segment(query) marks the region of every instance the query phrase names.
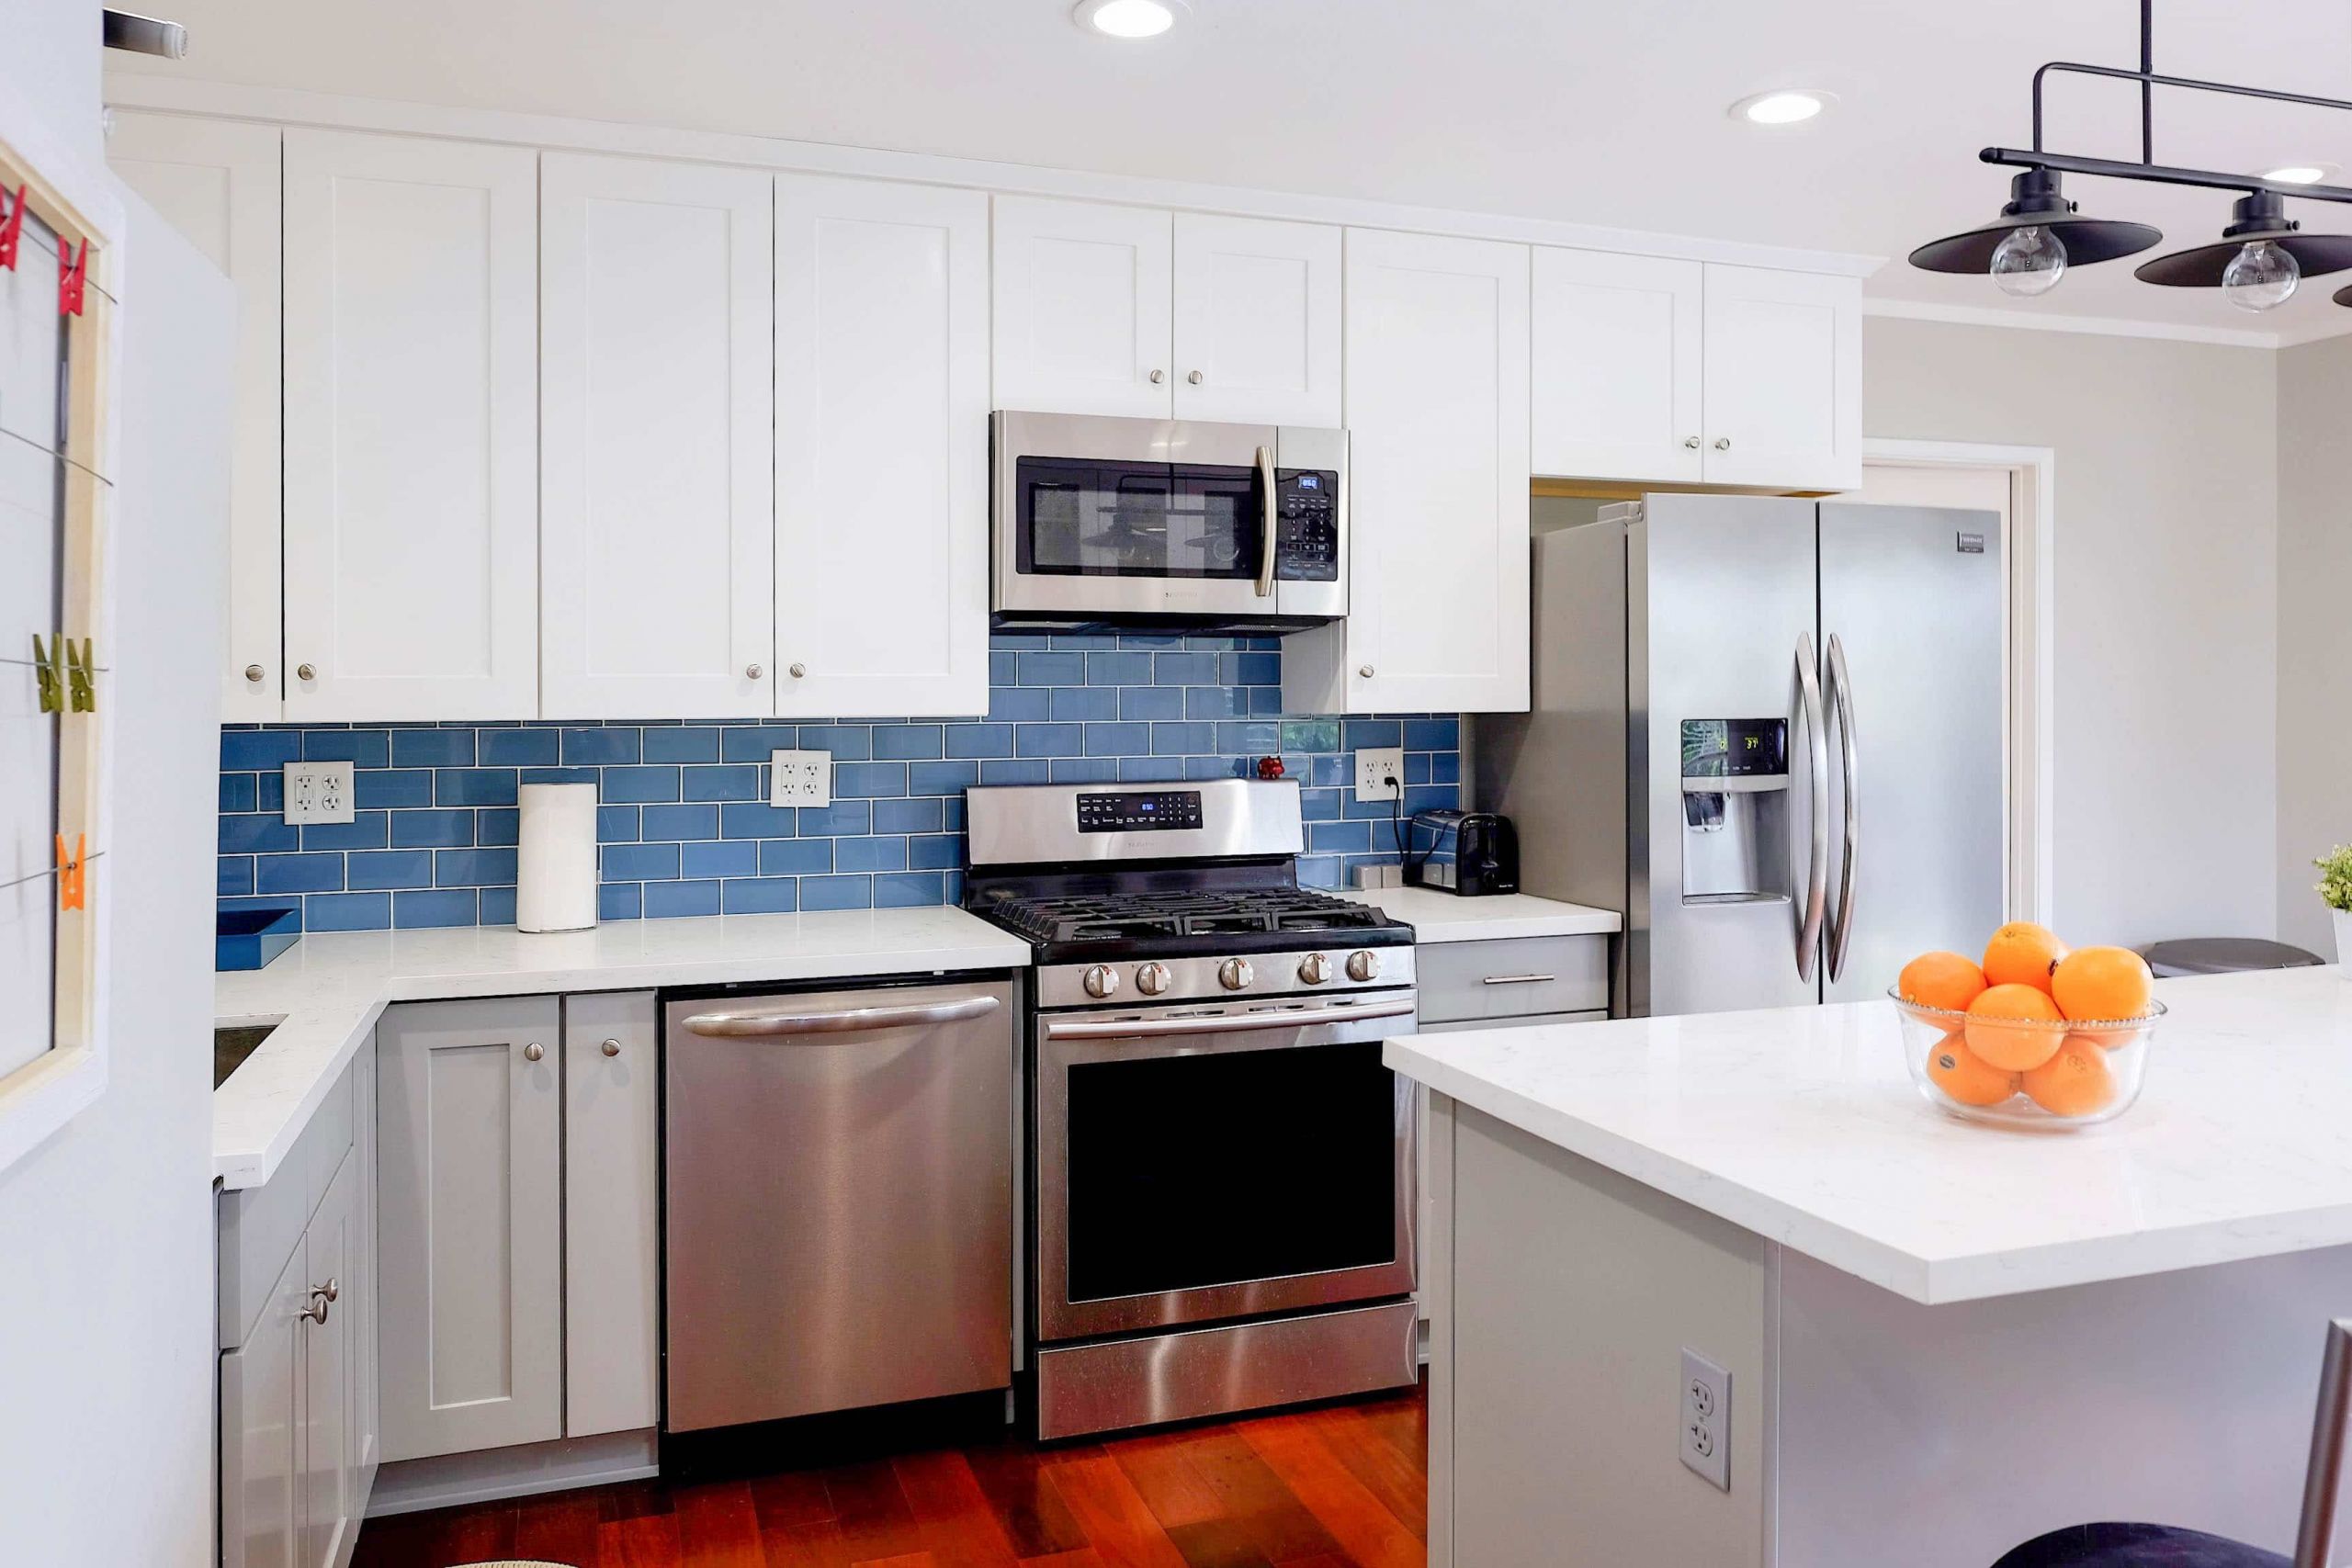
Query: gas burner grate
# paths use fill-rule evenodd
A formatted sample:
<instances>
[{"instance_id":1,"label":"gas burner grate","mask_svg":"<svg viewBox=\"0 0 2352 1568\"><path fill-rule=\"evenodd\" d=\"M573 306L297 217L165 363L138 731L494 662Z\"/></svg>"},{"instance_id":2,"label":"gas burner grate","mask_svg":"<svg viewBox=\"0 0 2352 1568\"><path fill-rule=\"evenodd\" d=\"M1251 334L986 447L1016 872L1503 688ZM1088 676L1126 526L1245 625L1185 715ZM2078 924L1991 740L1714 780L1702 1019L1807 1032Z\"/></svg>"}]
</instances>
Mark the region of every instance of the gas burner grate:
<instances>
[{"instance_id":1,"label":"gas burner grate","mask_svg":"<svg viewBox=\"0 0 2352 1568\"><path fill-rule=\"evenodd\" d=\"M1002 895L986 911L995 919L1032 941L1062 943L1149 941L1155 938L1283 931L1319 931L1370 928L1391 923L1380 910L1307 890L1259 888L1239 890L1190 890L1031 898Z\"/></svg>"}]
</instances>

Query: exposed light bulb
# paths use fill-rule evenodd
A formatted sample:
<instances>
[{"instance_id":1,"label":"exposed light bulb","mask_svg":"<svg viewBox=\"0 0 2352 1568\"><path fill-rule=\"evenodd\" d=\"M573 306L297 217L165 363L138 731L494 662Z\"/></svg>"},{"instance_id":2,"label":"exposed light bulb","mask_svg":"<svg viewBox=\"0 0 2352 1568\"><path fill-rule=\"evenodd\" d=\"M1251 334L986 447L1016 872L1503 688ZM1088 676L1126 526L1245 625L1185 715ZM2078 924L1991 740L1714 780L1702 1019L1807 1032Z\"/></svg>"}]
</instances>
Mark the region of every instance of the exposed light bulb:
<instances>
[{"instance_id":1,"label":"exposed light bulb","mask_svg":"<svg viewBox=\"0 0 2352 1568\"><path fill-rule=\"evenodd\" d=\"M2257 312L2274 309L2293 296L2301 279L2301 266L2292 254L2266 238L2246 243L2226 266L2221 282L2223 297L2239 309Z\"/></svg>"},{"instance_id":2,"label":"exposed light bulb","mask_svg":"<svg viewBox=\"0 0 2352 1568\"><path fill-rule=\"evenodd\" d=\"M2004 292L2017 298L2034 298L2047 293L2060 282L2067 268L2066 248L2054 231L2037 224L2014 228L1996 246L1990 260L1990 274L1996 286Z\"/></svg>"}]
</instances>

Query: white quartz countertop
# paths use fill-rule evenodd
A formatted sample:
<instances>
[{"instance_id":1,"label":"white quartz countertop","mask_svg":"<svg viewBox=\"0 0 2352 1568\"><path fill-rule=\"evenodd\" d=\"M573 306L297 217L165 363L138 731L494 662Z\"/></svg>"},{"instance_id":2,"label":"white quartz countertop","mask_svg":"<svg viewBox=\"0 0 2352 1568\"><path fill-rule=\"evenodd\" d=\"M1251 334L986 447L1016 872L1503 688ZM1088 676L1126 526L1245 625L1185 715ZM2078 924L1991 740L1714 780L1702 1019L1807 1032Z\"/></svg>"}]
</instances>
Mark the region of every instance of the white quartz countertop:
<instances>
[{"instance_id":1,"label":"white quartz countertop","mask_svg":"<svg viewBox=\"0 0 2352 1568\"><path fill-rule=\"evenodd\" d=\"M1024 967L1032 955L1028 943L957 908L943 907L613 922L575 933L526 934L509 927L312 934L263 970L218 975L215 1010L220 1024L284 1021L213 1094L213 1174L230 1190L256 1186L269 1179L387 1005L392 1002L749 982L787 982Z\"/></svg>"},{"instance_id":2,"label":"white quartz countertop","mask_svg":"<svg viewBox=\"0 0 2352 1568\"><path fill-rule=\"evenodd\" d=\"M1931 1303L1998 1296L2352 1243L2352 977L2331 966L2159 982L2170 1015L2155 1032L2141 1100L2114 1122L2077 1131L2018 1131L1959 1121L1932 1109L1915 1090L1900 1055L1897 1013L1887 1002L1402 1037L1386 1043L1387 1063L1433 1089L1660 1191L1919 1303Z\"/></svg>"},{"instance_id":3,"label":"white quartz countertop","mask_svg":"<svg viewBox=\"0 0 2352 1568\"><path fill-rule=\"evenodd\" d=\"M1440 888L1396 887L1340 890L1339 897L1373 906L1415 927L1417 941L1430 942L1571 935L1612 934L1622 930L1622 918L1612 911L1521 894L1464 897Z\"/></svg>"}]
</instances>

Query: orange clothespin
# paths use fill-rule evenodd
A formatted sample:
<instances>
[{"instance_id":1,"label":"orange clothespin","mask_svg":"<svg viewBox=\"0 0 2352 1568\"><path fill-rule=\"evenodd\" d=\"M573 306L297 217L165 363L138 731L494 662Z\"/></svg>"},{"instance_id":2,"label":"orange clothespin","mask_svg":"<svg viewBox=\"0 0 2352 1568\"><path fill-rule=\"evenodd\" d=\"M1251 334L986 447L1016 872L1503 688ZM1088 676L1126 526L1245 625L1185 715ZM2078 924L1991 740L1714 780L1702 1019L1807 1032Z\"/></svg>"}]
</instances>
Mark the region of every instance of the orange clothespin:
<instances>
[{"instance_id":1,"label":"orange clothespin","mask_svg":"<svg viewBox=\"0 0 2352 1568\"><path fill-rule=\"evenodd\" d=\"M70 856L62 834L55 837L58 862L59 907L61 910L78 910L85 908L85 879L86 869L85 852L86 836L78 834Z\"/></svg>"},{"instance_id":2,"label":"orange clothespin","mask_svg":"<svg viewBox=\"0 0 2352 1568\"><path fill-rule=\"evenodd\" d=\"M20 184L14 195L7 216L0 224L0 268L14 270L17 265L18 249L26 207L27 186ZM7 196L5 187L0 187L0 197Z\"/></svg>"},{"instance_id":3,"label":"orange clothespin","mask_svg":"<svg viewBox=\"0 0 2352 1568\"><path fill-rule=\"evenodd\" d=\"M84 311L87 254L87 240L82 243L77 255L71 242L60 235L59 242L60 289L60 314L81 315Z\"/></svg>"}]
</instances>

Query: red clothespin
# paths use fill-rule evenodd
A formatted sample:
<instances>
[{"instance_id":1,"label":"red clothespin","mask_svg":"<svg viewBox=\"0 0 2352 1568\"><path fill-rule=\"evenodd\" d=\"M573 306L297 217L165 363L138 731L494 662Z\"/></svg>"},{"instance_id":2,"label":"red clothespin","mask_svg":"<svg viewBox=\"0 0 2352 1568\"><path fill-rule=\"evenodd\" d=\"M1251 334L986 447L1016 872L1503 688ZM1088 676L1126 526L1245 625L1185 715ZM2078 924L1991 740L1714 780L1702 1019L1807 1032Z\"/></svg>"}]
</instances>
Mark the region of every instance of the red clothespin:
<instances>
[{"instance_id":1,"label":"red clothespin","mask_svg":"<svg viewBox=\"0 0 2352 1568\"><path fill-rule=\"evenodd\" d=\"M6 219L0 222L0 267L13 270L16 266L25 209L27 186L20 184L14 195ZM0 187L0 196L7 195L4 187Z\"/></svg>"},{"instance_id":2,"label":"red clothespin","mask_svg":"<svg viewBox=\"0 0 2352 1568\"><path fill-rule=\"evenodd\" d=\"M87 253L87 240L83 241L77 255L71 243L61 235L59 243L60 285L60 314L81 315L84 310Z\"/></svg>"},{"instance_id":3,"label":"red clothespin","mask_svg":"<svg viewBox=\"0 0 2352 1568\"><path fill-rule=\"evenodd\" d=\"M62 835L56 836L56 850L58 860L59 907L61 910L77 910L85 908L85 835L77 834L74 850L69 856Z\"/></svg>"}]
</instances>

